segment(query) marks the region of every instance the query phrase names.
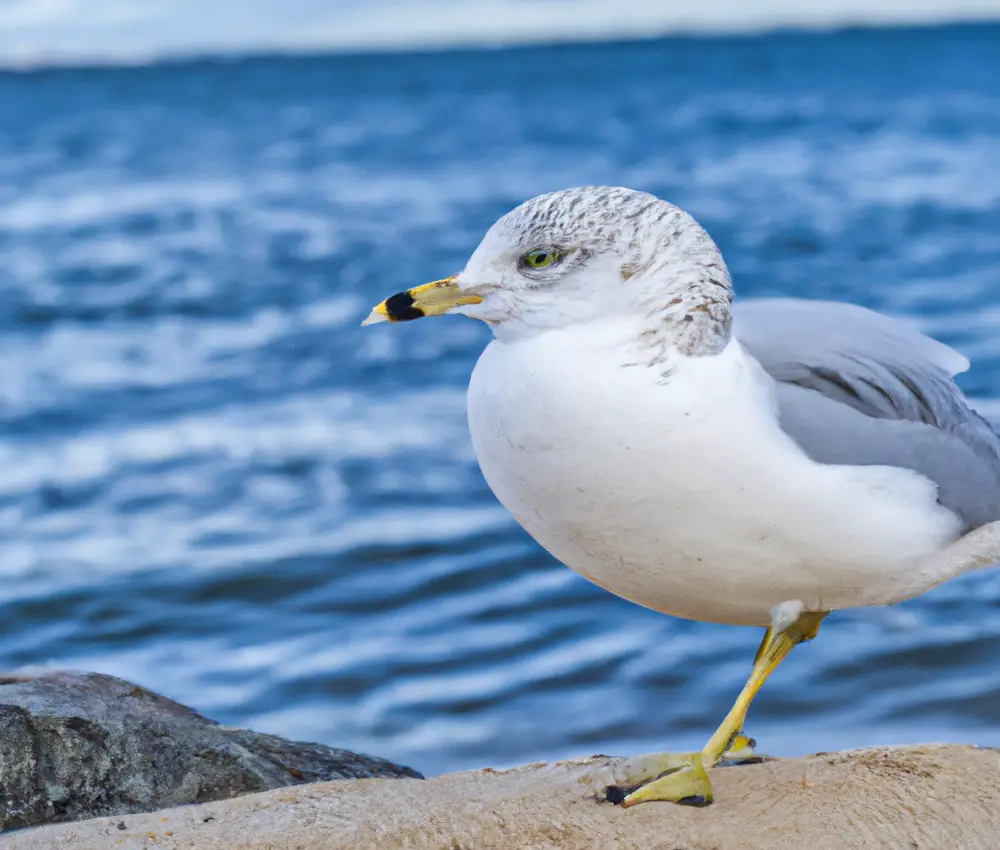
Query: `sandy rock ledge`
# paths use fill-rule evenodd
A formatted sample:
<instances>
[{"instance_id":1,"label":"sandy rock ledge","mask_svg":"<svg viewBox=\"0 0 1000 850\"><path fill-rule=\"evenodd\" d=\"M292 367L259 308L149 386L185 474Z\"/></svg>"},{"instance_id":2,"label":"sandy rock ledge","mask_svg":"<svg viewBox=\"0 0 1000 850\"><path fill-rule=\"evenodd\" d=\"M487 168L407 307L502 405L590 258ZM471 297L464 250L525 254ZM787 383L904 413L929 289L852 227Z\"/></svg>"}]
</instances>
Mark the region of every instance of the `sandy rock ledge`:
<instances>
[{"instance_id":1,"label":"sandy rock ledge","mask_svg":"<svg viewBox=\"0 0 1000 850\"><path fill-rule=\"evenodd\" d=\"M2 845L7 850L173 848L187 850L324 850L339 848L482 850L486 848L579 848L665 850L833 850L860 847L911 850L992 850L1000 849L1000 751L948 745L925 745L830 753L713 771L716 805L701 809L652 802L627 810L597 800L601 782L586 781L587 771L609 772L606 758L445 775L431 780L371 779L302 785L218 802L40 828L10 835Z\"/></svg>"}]
</instances>

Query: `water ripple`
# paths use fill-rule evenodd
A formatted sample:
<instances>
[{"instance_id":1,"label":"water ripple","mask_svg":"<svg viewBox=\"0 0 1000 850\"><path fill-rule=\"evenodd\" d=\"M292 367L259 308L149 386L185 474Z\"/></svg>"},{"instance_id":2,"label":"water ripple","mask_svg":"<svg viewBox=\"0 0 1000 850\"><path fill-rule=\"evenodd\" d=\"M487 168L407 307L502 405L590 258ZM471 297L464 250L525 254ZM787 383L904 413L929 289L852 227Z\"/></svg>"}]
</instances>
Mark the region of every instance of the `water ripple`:
<instances>
[{"instance_id":1,"label":"water ripple","mask_svg":"<svg viewBox=\"0 0 1000 850\"><path fill-rule=\"evenodd\" d=\"M741 684L759 636L747 630L670 620L617 599L551 562L494 502L476 467L464 420L464 385L489 332L459 319L361 332L357 323L380 296L457 270L492 220L527 196L568 185L604 182L648 188L690 209L720 241L742 295L790 294L847 299L910 317L975 360L962 382L986 414L1000 419L1000 182L993 178L1000 133L998 29L966 28L687 40L420 56L274 59L133 69L0 74L0 239L0 658L4 667L69 666L126 675L230 723L376 752L433 771L565 756L700 745ZM748 729L776 754L919 738L1000 743L999 578L985 571L894 609L850 612L829 619L819 640L794 654L755 706Z\"/></svg>"}]
</instances>

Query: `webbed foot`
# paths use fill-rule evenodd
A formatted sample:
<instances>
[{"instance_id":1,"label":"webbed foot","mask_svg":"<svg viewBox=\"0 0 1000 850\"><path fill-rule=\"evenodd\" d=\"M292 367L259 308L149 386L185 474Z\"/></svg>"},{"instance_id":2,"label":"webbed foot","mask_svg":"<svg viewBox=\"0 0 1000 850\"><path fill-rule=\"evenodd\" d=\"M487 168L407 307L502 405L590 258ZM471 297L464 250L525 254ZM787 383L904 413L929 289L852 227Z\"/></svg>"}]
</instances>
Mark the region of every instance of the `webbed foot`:
<instances>
[{"instance_id":1,"label":"webbed foot","mask_svg":"<svg viewBox=\"0 0 1000 850\"><path fill-rule=\"evenodd\" d=\"M604 790L609 801L627 806L650 800L664 800L704 806L712 800L711 786L706 773L702 752L688 753L660 753L643 755L623 760L612 769L615 783ZM754 753L755 742L751 738L739 733L718 762L723 766L758 763L768 757Z\"/></svg>"}]
</instances>

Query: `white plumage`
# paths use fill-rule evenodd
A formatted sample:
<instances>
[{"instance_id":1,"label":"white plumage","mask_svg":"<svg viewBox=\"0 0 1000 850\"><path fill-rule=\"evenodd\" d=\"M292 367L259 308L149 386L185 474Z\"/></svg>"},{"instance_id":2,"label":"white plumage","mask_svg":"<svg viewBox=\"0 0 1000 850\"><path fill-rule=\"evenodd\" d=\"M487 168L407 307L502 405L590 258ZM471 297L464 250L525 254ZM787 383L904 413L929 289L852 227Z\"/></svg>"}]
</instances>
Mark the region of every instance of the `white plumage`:
<instances>
[{"instance_id":1,"label":"white plumage","mask_svg":"<svg viewBox=\"0 0 1000 850\"><path fill-rule=\"evenodd\" d=\"M650 608L689 619L767 626L772 607L796 599L810 611L895 602L923 591L934 579L919 573L919 564L960 535L961 520L936 502L934 484L914 472L894 467L828 465L815 462L780 429L773 381L735 340L714 357L678 356L667 385L658 385L653 370L624 369L605 356L602 346L617 344L615 330L598 323L585 329L571 329L489 346L477 365L469 388L468 411L473 443L483 474L499 500L534 538L554 556L604 588Z\"/></svg>"}]
</instances>

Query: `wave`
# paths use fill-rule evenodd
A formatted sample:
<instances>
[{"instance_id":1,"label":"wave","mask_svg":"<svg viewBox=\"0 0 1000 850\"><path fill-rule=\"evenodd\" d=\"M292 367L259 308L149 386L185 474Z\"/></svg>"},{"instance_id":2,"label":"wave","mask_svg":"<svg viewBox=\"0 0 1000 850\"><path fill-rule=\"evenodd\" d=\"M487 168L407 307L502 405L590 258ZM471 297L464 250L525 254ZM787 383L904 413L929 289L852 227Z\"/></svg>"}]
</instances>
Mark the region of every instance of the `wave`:
<instances>
[{"instance_id":1,"label":"wave","mask_svg":"<svg viewBox=\"0 0 1000 850\"><path fill-rule=\"evenodd\" d=\"M682 0L668 3L645 0L466 0L352 2L331 11L323 0L258 0L254 15L248 16L242 0L216 0L207 15L203 4L190 0L136 7L130 0L106 0L97 8L85 0L23 0L0 8L0 66L21 69L84 64L141 65L186 58L266 53L373 52L508 46L647 39L671 35L756 34L777 30L826 30L857 26L913 26L1000 20L1000 0L843 0L819 0L807 5L798 0L761 0L750 8L740 0ZM87 16L86 28L70 23L79 14Z\"/></svg>"}]
</instances>

